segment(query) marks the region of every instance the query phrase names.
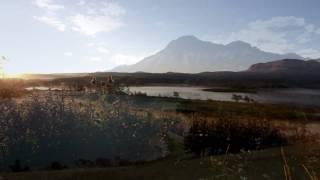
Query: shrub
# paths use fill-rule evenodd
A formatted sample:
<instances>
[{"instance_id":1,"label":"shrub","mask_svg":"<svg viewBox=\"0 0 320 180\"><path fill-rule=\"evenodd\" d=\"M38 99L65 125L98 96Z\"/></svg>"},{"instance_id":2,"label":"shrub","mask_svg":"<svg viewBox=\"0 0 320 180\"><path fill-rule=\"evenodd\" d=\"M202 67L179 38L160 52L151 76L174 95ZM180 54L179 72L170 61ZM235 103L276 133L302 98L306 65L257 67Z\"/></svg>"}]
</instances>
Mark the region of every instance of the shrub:
<instances>
[{"instance_id":1,"label":"shrub","mask_svg":"<svg viewBox=\"0 0 320 180\"><path fill-rule=\"evenodd\" d=\"M95 162L96 166L101 167L108 167L112 166L112 163L109 159L105 158L97 158Z\"/></svg>"},{"instance_id":2,"label":"shrub","mask_svg":"<svg viewBox=\"0 0 320 180\"><path fill-rule=\"evenodd\" d=\"M51 163L50 168L52 170L62 170L67 168L67 166L63 165L61 162L55 161Z\"/></svg>"},{"instance_id":3,"label":"shrub","mask_svg":"<svg viewBox=\"0 0 320 180\"><path fill-rule=\"evenodd\" d=\"M254 121L240 122L236 120L220 119L216 121L209 122L205 120L195 120L192 125L187 135L184 140L185 149L189 152L193 153L198 156L213 155L219 154L223 154L227 151L231 153L238 153L242 151L254 150L258 150L287 144L287 140L283 137L279 130L272 127L269 122L257 121L259 120Z\"/></svg>"},{"instance_id":4,"label":"shrub","mask_svg":"<svg viewBox=\"0 0 320 180\"><path fill-rule=\"evenodd\" d=\"M79 160L75 160L74 163L77 167L83 168L86 167L84 168L93 167L95 166L95 163L93 161L84 159L77 159Z\"/></svg>"},{"instance_id":5,"label":"shrub","mask_svg":"<svg viewBox=\"0 0 320 180\"><path fill-rule=\"evenodd\" d=\"M30 170L29 166L25 165L25 166L22 165L20 160L17 159L17 161L16 159L14 165L11 165L10 168L12 171L13 172L17 172L30 171Z\"/></svg>"}]
</instances>

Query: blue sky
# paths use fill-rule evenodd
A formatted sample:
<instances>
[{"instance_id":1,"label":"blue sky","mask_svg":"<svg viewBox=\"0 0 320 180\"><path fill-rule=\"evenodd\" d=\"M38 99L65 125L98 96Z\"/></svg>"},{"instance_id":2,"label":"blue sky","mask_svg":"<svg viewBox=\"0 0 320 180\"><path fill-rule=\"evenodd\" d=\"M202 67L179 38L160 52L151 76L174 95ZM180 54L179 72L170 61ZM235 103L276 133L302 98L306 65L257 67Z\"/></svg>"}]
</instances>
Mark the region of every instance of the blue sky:
<instances>
[{"instance_id":1,"label":"blue sky","mask_svg":"<svg viewBox=\"0 0 320 180\"><path fill-rule=\"evenodd\" d=\"M320 21L319 14L320 4L319 0L236 0L116 0L3 0L0 5L0 55L6 57L5 70L8 74L29 73L78 72L88 72L108 70L118 65L135 63L143 58L160 50L170 41L184 35L194 35L201 39L218 43L225 44L235 40L243 40L266 51L281 53L295 52L306 57L320 58Z\"/></svg>"}]
</instances>

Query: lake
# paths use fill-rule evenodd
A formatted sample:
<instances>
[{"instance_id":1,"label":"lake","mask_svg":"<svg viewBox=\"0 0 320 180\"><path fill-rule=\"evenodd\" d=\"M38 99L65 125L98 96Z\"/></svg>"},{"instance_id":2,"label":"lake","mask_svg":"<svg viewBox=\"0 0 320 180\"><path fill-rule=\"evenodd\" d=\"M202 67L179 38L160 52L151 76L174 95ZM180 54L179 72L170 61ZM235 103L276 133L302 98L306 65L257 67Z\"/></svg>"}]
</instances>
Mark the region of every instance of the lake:
<instances>
[{"instance_id":1,"label":"lake","mask_svg":"<svg viewBox=\"0 0 320 180\"><path fill-rule=\"evenodd\" d=\"M41 91L56 90L62 90L62 88L58 88L58 87L51 88L44 86L37 86L33 87L28 87L24 89L30 91L36 90Z\"/></svg>"},{"instance_id":2,"label":"lake","mask_svg":"<svg viewBox=\"0 0 320 180\"><path fill-rule=\"evenodd\" d=\"M149 96L174 97L174 92L178 92L180 98L187 99L192 99L209 100L207 99L222 101L235 101L232 99L232 95L235 94L243 96L247 96L252 99L258 102L291 104L302 105L320 105L320 89L303 89L299 88L281 89L260 89L257 93L227 92L218 92L202 91L209 87L195 87L173 86L133 86L129 88L131 93L140 92L145 93Z\"/></svg>"},{"instance_id":3,"label":"lake","mask_svg":"<svg viewBox=\"0 0 320 180\"><path fill-rule=\"evenodd\" d=\"M136 93L138 92L145 93L149 96L174 97L174 92L178 92L180 98L187 99L191 99L208 100L208 99L220 101L234 101L231 97L235 94L240 95L243 97L247 96L252 99L258 102L272 103L281 104L309 105L313 105L320 106L320 89L305 89L299 88L277 89L260 89L255 93L233 92L219 92L205 91L203 90L211 87L201 87L179 86L130 86L129 89L131 93ZM57 87L53 88L50 88L42 86L37 87L30 87L25 90L60 90L62 89Z\"/></svg>"}]
</instances>

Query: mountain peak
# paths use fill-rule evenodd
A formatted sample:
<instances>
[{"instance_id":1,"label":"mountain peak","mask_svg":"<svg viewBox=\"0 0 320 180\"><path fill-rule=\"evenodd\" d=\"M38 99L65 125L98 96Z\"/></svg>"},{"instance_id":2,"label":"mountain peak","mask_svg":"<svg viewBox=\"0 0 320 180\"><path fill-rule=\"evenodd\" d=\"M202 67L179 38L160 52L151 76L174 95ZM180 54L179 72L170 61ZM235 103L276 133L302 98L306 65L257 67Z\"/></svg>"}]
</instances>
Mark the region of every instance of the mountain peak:
<instances>
[{"instance_id":1,"label":"mountain peak","mask_svg":"<svg viewBox=\"0 0 320 180\"><path fill-rule=\"evenodd\" d=\"M192 35L188 35L186 36L182 36L178 38L177 39L170 42L169 45L172 44L170 45L175 44L191 44L199 42L201 42L201 40L196 37Z\"/></svg>"},{"instance_id":2,"label":"mountain peak","mask_svg":"<svg viewBox=\"0 0 320 180\"><path fill-rule=\"evenodd\" d=\"M172 48L175 49L187 49L196 47L200 45L200 46L205 42L192 35L188 35L186 36L182 36L178 38L177 39L170 42L167 47L170 49Z\"/></svg>"},{"instance_id":3,"label":"mountain peak","mask_svg":"<svg viewBox=\"0 0 320 180\"><path fill-rule=\"evenodd\" d=\"M238 41L234 41L226 45L226 46L231 47L237 47L235 48L244 47L253 47L248 43L243 41L237 40Z\"/></svg>"},{"instance_id":4,"label":"mountain peak","mask_svg":"<svg viewBox=\"0 0 320 180\"><path fill-rule=\"evenodd\" d=\"M182 36L176 39L175 41L199 41L199 39L193 35L184 35L186 36Z\"/></svg>"}]
</instances>

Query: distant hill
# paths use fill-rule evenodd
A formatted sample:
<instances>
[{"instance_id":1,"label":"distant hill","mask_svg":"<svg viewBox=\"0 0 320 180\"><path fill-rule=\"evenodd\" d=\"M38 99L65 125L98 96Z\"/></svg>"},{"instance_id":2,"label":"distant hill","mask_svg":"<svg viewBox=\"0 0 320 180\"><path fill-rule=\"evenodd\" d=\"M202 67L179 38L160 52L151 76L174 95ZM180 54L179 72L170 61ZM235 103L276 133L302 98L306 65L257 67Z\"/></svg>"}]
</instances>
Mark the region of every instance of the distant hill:
<instances>
[{"instance_id":1,"label":"distant hill","mask_svg":"<svg viewBox=\"0 0 320 180\"><path fill-rule=\"evenodd\" d=\"M173 72L192 73L222 71L242 71L248 69L253 64L271 61L281 59L305 59L297 54L277 54L263 51L244 42L240 41L236 41L226 45L217 44L206 41L203 41L193 36L184 36L170 42L163 50L149 57L148 57L133 65L126 65L117 67L111 70L113 72L137 72L139 71L157 73Z\"/></svg>"},{"instance_id":2,"label":"distant hill","mask_svg":"<svg viewBox=\"0 0 320 180\"><path fill-rule=\"evenodd\" d=\"M287 73L294 74L292 73L305 74L320 74L320 62L316 60L308 60L308 61L293 59L285 59L281 60L264 63L261 63L255 64L250 67L248 71L252 72L271 73L276 73L278 72L283 73Z\"/></svg>"},{"instance_id":3,"label":"distant hill","mask_svg":"<svg viewBox=\"0 0 320 180\"><path fill-rule=\"evenodd\" d=\"M320 62L316 60L309 60L285 59L264 63L258 63L253 65L245 71L234 72L228 71L194 73L178 73L174 72L162 73L150 73L140 72L132 73L110 72L101 72L77 74L69 74L33 75L33 77L37 77L37 79L53 79L50 81L43 81L44 86L54 86L64 84L75 85L79 84L90 85L92 75L96 77L98 81L104 81L108 76L112 75L115 82L130 86L175 86L179 85L186 86L216 87L247 88L316 88L320 89Z\"/></svg>"}]
</instances>

